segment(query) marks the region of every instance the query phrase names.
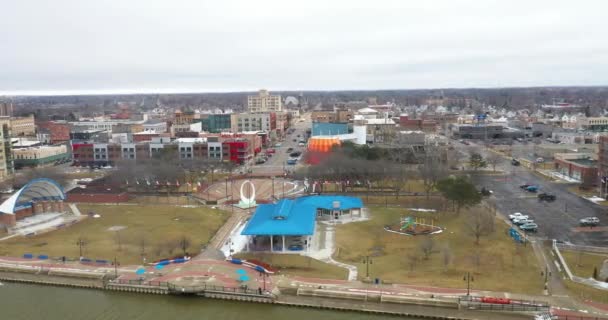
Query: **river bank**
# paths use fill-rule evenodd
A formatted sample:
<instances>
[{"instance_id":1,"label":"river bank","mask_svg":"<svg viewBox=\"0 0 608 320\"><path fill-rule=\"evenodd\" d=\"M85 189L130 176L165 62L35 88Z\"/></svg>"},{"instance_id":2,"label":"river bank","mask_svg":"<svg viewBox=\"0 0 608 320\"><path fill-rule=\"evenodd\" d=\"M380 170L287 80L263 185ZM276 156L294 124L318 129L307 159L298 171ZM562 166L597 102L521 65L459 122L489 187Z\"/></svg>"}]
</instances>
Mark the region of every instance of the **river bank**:
<instances>
[{"instance_id":1,"label":"river bank","mask_svg":"<svg viewBox=\"0 0 608 320\"><path fill-rule=\"evenodd\" d=\"M6 282L23 283L39 285L69 287L87 289L122 291L144 294L165 294L187 296L197 296L216 299L269 304L282 307L293 307L348 312L355 312L388 316L402 316L429 319L486 319L490 318L502 320L519 319L530 319L530 315L506 313L491 313L473 310L460 310L454 305L450 307L440 304L436 301L427 301L420 300L413 303L385 303L380 298L377 302L372 298L361 301L350 299L340 299L327 296L321 297L310 295L305 296L299 295L294 290L285 290L278 296L260 295L250 292L241 292L237 289L223 287L221 291L217 288L186 292L184 288L176 287L170 288L166 287L136 284L115 283L103 278L81 278L76 276L56 275L37 273L10 272L5 269L0 274L0 280Z\"/></svg>"}]
</instances>

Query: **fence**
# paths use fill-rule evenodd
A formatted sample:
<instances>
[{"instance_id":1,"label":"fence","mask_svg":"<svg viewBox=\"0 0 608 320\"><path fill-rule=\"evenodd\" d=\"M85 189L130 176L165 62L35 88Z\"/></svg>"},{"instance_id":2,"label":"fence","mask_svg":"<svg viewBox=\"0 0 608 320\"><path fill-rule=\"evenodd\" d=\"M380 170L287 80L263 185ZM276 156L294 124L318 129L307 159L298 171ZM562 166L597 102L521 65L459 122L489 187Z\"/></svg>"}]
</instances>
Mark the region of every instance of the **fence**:
<instances>
[{"instance_id":1,"label":"fence","mask_svg":"<svg viewBox=\"0 0 608 320\"><path fill-rule=\"evenodd\" d=\"M574 282L598 289L603 290L608 290L601 282L594 279L588 278L584 278L574 275L571 271L568 265L562 255L559 248L566 249L583 251L594 252L599 252L604 253L606 249L605 248L584 246L557 244L557 241L553 240L553 244L552 247L557 256L559 261L567 275L570 280ZM592 251L594 250L600 250L598 251Z\"/></svg>"},{"instance_id":2,"label":"fence","mask_svg":"<svg viewBox=\"0 0 608 320\"><path fill-rule=\"evenodd\" d=\"M172 292L177 293L190 293L190 294L207 292L218 293L223 293L235 295L244 295L268 298L276 298L276 296L269 292L264 292L260 289L250 289L245 286L243 287L234 287L210 285L205 284L194 286L180 286L168 282L158 281L148 281L137 279L116 279L114 283L130 285L138 285L153 286L162 288L166 288Z\"/></svg>"},{"instance_id":3,"label":"fence","mask_svg":"<svg viewBox=\"0 0 608 320\"><path fill-rule=\"evenodd\" d=\"M582 251L587 252L600 253L604 253L608 254L608 247L600 247L586 246L570 244L564 244L556 243L556 246L561 249L566 250Z\"/></svg>"},{"instance_id":4,"label":"fence","mask_svg":"<svg viewBox=\"0 0 608 320\"><path fill-rule=\"evenodd\" d=\"M524 300L508 299L503 299L506 301L502 303L486 303L481 300L485 297L465 296L461 296L459 299L459 304L465 306L469 309L481 310L502 311L538 311L542 312L550 310L550 305L545 302Z\"/></svg>"}]
</instances>

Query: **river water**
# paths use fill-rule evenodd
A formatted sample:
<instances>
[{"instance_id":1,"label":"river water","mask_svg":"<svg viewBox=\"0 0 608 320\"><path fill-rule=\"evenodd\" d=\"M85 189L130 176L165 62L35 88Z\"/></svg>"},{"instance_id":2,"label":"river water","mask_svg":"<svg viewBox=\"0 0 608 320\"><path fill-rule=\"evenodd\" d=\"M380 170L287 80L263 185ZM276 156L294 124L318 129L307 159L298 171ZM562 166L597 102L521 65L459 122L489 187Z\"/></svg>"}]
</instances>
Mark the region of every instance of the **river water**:
<instances>
[{"instance_id":1,"label":"river water","mask_svg":"<svg viewBox=\"0 0 608 320\"><path fill-rule=\"evenodd\" d=\"M4 282L0 287L0 319L13 320L76 320L85 319L104 320L159 319L182 320L199 319L220 320L253 320L261 319L268 320L281 319L298 320L323 319L338 320L397 319L397 317L391 317L350 312L340 312L301 308L296 308L250 303L243 303L194 297L183 297L160 295L146 295L108 291L8 283Z\"/></svg>"}]
</instances>

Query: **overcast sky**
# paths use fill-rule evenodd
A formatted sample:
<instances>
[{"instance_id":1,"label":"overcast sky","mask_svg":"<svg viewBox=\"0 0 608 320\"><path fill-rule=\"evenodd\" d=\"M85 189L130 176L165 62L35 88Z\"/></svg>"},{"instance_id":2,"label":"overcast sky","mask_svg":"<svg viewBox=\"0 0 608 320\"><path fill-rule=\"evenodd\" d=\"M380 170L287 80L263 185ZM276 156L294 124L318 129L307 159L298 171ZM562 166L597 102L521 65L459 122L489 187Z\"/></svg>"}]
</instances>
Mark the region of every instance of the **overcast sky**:
<instances>
[{"instance_id":1,"label":"overcast sky","mask_svg":"<svg viewBox=\"0 0 608 320\"><path fill-rule=\"evenodd\" d=\"M264 88L271 90L403 89L418 88L571 85L608 85L608 1L538 0L515 1L471 0L420 1L294 0L261 1L257 0L229 1L89 0L0 0L0 94L102 92L189 92L253 90Z\"/></svg>"}]
</instances>

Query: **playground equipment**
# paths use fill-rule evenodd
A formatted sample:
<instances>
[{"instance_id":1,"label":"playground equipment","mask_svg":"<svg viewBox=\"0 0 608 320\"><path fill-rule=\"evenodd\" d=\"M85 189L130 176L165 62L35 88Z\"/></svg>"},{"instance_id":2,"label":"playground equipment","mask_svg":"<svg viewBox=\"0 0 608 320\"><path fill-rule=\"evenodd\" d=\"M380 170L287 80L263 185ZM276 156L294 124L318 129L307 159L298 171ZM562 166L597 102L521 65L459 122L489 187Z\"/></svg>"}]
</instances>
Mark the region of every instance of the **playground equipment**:
<instances>
[{"instance_id":1,"label":"playground equipment","mask_svg":"<svg viewBox=\"0 0 608 320\"><path fill-rule=\"evenodd\" d=\"M435 225L434 224L434 219L430 219L420 218L408 216L406 217L402 217L398 225L389 225L384 228L387 231L407 235L417 235L434 234L439 233L443 231L443 229Z\"/></svg>"}]
</instances>

